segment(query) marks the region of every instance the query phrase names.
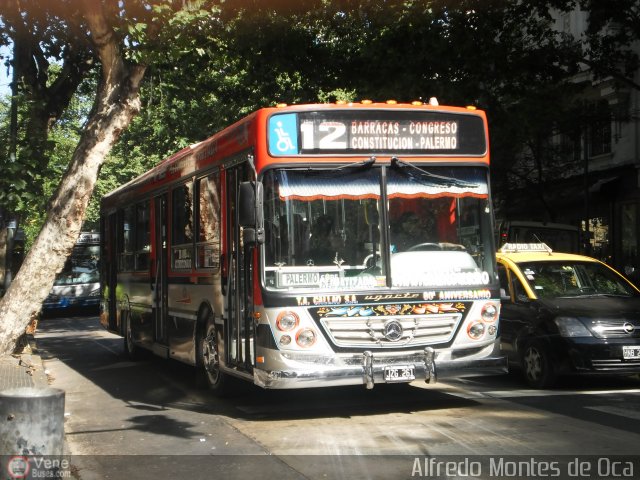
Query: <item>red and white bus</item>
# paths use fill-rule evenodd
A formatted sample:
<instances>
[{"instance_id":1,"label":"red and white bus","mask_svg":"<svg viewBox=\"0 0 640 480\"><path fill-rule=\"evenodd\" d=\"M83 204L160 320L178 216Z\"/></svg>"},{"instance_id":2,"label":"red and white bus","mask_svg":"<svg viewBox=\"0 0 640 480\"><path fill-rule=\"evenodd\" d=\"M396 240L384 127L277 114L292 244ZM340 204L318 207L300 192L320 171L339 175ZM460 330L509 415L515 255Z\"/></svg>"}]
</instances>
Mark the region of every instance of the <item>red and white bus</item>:
<instances>
[{"instance_id":1,"label":"red and white bus","mask_svg":"<svg viewBox=\"0 0 640 480\"><path fill-rule=\"evenodd\" d=\"M498 341L499 286L495 263L494 224L489 185L489 150L486 115L477 109L433 105L363 102L262 108L208 139L177 152L146 173L102 198L102 324L123 336L126 350L133 357L141 348L196 366L214 390L223 392L232 376L245 379L265 388L295 388L358 384L371 388L377 383L435 381L436 375L485 374L507 371Z\"/></svg>"}]
</instances>

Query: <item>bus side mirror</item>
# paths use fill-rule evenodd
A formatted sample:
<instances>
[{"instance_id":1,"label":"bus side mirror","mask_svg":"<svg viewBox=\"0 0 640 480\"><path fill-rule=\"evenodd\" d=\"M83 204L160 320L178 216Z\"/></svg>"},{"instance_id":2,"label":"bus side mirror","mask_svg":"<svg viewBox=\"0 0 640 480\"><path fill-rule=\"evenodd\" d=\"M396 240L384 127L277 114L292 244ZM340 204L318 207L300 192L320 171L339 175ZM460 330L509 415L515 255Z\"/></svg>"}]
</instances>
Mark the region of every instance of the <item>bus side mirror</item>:
<instances>
[{"instance_id":1,"label":"bus side mirror","mask_svg":"<svg viewBox=\"0 0 640 480\"><path fill-rule=\"evenodd\" d=\"M264 242L264 226L263 203L263 186L261 182L241 182L239 186L238 220L240 225L243 229L243 234L245 245L256 243L260 244Z\"/></svg>"}]
</instances>

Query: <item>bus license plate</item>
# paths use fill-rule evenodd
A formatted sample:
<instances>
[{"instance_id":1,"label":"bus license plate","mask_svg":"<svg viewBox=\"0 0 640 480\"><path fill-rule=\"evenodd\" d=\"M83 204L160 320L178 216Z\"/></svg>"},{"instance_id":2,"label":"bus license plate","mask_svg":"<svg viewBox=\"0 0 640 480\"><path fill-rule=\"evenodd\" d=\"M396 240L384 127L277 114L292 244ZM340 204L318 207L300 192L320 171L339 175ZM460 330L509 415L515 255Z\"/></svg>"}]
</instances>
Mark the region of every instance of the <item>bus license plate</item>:
<instances>
[{"instance_id":1,"label":"bus license plate","mask_svg":"<svg viewBox=\"0 0 640 480\"><path fill-rule=\"evenodd\" d=\"M414 366L386 366L384 369L384 381L389 382L404 382L408 381L415 380L415 371Z\"/></svg>"},{"instance_id":2,"label":"bus license plate","mask_svg":"<svg viewBox=\"0 0 640 480\"><path fill-rule=\"evenodd\" d=\"M640 346L623 346L623 359L640 359Z\"/></svg>"}]
</instances>

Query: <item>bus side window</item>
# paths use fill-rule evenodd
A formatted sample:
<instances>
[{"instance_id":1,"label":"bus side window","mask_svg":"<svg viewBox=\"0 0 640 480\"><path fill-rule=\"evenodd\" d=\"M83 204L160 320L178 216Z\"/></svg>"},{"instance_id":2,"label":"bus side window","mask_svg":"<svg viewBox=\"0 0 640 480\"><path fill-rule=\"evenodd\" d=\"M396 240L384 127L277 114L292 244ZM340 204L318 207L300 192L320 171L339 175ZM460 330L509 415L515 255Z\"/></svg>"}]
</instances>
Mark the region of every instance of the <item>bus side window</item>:
<instances>
[{"instance_id":1,"label":"bus side window","mask_svg":"<svg viewBox=\"0 0 640 480\"><path fill-rule=\"evenodd\" d=\"M171 197L172 206L171 210L172 214L171 224L172 266L175 269L192 269L193 229L193 202L192 193L193 187L191 182L173 189Z\"/></svg>"},{"instance_id":2,"label":"bus side window","mask_svg":"<svg viewBox=\"0 0 640 480\"><path fill-rule=\"evenodd\" d=\"M197 262L197 268L219 268L220 264L220 210L221 206L220 201L220 177L218 172L198 180L198 211L197 234L197 254L196 258Z\"/></svg>"},{"instance_id":3,"label":"bus side window","mask_svg":"<svg viewBox=\"0 0 640 480\"><path fill-rule=\"evenodd\" d=\"M121 218L119 224L119 240L118 244L119 252L119 271L125 272L134 270L133 239L133 227L135 223L135 211L133 206L129 206L124 209L121 214Z\"/></svg>"},{"instance_id":4,"label":"bus side window","mask_svg":"<svg viewBox=\"0 0 640 480\"><path fill-rule=\"evenodd\" d=\"M134 263L136 271L145 271L149 269L150 247L150 232L149 209L149 202L145 201L136 205L136 216L134 230L134 249L135 261Z\"/></svg>"}]
</instances>

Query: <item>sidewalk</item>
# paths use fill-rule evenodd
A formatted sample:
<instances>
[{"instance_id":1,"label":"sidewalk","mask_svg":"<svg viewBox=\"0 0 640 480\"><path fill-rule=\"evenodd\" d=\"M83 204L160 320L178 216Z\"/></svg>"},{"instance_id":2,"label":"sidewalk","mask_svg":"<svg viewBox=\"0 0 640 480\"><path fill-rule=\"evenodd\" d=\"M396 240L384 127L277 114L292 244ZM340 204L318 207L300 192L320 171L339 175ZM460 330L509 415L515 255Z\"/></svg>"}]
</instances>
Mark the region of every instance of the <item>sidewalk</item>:
<instances>
[{"instance_id":1,"label":"sidewalk","mask_svg":"<svg viewBox=\"0 0 640 480\"><path fill-rule=\"evenodd\" d=\"M48 387L48 381L45 373L42 359L39 355L33 339L29 339L31 351L16 355L6 355L0 356L0 392L10 389L23 387L44 388Z\"/></svg>"}]
</instances>

